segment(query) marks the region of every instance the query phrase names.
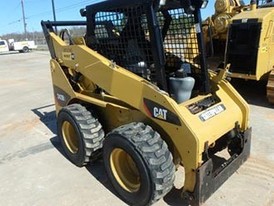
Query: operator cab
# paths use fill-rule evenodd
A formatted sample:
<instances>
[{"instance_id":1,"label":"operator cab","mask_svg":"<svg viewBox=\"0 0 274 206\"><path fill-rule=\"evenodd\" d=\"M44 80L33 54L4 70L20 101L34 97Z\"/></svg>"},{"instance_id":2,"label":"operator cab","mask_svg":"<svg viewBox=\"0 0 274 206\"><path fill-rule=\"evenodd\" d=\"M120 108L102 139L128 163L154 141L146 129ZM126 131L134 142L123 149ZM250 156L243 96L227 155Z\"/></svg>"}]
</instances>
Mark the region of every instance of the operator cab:
<instances>
[{"instance_id":1,"label":"operator cab","mask_svg":"<svg viewBox=\"0 0 274 206\"><path fill-rule=\"evenodd\" d=\"M199 30L201 21L200 12L200 7L204 1L182 1L176 0L163 2L155 1L133 0L131 5L128 1L113 0L94 4L87 6L85 10L81 10L81 15L87 17L87 28L86 41L88 46L109 59L113 60L117 64L142 77L153 83L170 94L179 103L183 102L191 97L200 93L209 93L208 73L205 64L204 53L202 45L202 37Z\"/></svg>"}]
</instances>

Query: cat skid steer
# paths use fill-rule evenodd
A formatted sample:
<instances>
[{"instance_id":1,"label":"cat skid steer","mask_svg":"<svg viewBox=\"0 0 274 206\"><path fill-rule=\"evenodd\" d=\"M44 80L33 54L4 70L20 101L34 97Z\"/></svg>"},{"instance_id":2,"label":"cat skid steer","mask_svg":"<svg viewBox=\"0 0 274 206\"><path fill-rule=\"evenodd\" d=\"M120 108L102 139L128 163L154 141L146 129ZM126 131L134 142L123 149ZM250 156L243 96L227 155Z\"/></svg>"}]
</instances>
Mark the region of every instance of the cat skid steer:
<instances>
[{"instance_id":1,"label":"cat skid steer","mask_svg":"<svg viewBox=\"0 0 274 206\"><path fill-rule=\"evenodd\" d=\"M202 203L228 179L247 159L250 153L251 129L249 125L249 106L226 79L226 68L217 72L208 71L205 56L200 9L206 5L207 1L197 0L168 0L164 1L142 0L108 0L90 5L80 11L85 21L41 21L51 56L50 62L57 116L58 134L68 159L77 166L82 166L99 158L103 158L107 174L113 186L122 199L130 205L150 205L166 195L173 187L176 169L182 165L185 171L185 178L181 196L194 206ZM82 36L75 36L68 31L72 26L85 27L87 32Z\"/></svg>"}]
</instances>

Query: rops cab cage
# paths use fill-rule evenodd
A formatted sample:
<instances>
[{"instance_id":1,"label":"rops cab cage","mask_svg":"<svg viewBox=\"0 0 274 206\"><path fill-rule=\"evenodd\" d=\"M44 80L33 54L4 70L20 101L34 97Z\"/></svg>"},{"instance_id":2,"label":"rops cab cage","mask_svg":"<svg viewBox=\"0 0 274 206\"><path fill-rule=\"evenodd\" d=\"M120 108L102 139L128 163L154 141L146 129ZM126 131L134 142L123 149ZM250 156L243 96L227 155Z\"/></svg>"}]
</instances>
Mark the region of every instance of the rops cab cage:
<instances>
[{"instance_id":1,"label":"rops cab cage","mask_svg":"<svg viewBox=\"0 0 274 206\"><path fill-rule=\"evenodd\" d=\"M209 93L209 87L208 74L205 62L203 42L200 30L201 26L201 17L199 7L203 1L195 1L195 3L188 1L168 1L160 7L157 1L146 1L142 4L138 1L131 3L120 1L109 1L86 7L82 12L82 15L87 17L87 21L90 22L87 26L87 34L86 38L88 46L122 66L133 72L153 81L163 90L168 91L169 87L168 80L170 76L174 75L173 72L179 70L181 65L185 63L186 68L191 66L195 62L201 78L199 92Z\"/></svg>"},{"instance_id":2,"label":"rops cab cage","mask_svg":"<svg viewBox=\"0 0 274 206\"><path fill-rule=\"evenodd\" d=\"M173 83L170 77L186 75L193 76L196 80L195 88L198 93L208 94L210 90L208 73L205 60L203 39L201 33L201 16L199 7L203 1L195 1L194 4L188 1L168 1L165 5L159 6L156 1L143 1L143 4L138 1L134 1L130 3L122 1L108 1L89 6L81 12L82 16L86 16L88 23L84 22L47 22L52 26L72 26L87 25L87 31L85 37L87 46L113 61L117 64L153 82L163 90L168 92L173 91ZM50 53L54 56L54 52L51 45ZM179 70L185 73L180 72L174 73ZM49 31L44 29L46 33Z\"/></svg>"}]
</instances>

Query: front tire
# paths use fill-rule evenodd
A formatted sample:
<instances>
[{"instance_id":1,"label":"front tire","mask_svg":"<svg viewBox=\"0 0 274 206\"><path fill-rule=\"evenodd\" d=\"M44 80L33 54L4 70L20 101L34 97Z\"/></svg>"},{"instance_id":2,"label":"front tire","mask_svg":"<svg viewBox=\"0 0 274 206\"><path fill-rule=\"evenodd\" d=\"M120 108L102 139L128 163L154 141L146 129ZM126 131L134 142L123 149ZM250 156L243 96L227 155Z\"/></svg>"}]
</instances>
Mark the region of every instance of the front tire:
<instances>
[{"instance_id":1,"label":"front tire","mask_svg":"<svg viewBox=\"0 0 274 206\"><path fill-rule=\"evenodd\" d=\"M91 114L86 108L79 104L72 104L65 107L59 112L57 122L57 130L65 153L69 160L76 165L80 167L85 165L89 162L97 157L99 152L102 147L104 138L104 132L100 123L96 118L91 115Z\"/></svg>"},{"instance_id":2,"label":"front tire","mask_svg":"<svg viewBox=\"0 0 274 206\"><path fill-rule=\"evenodd\" d=\"M165 142L161 139L159 134L153 130L150 126L147 126L142 123L130 123L114 130L108 134L103 146L103 155L106 171L114 187L124 201L130 205L143 206L152 204L167 194L172 189L175 175L175 168L172 156Z\"/></svg>"}]
</instances>

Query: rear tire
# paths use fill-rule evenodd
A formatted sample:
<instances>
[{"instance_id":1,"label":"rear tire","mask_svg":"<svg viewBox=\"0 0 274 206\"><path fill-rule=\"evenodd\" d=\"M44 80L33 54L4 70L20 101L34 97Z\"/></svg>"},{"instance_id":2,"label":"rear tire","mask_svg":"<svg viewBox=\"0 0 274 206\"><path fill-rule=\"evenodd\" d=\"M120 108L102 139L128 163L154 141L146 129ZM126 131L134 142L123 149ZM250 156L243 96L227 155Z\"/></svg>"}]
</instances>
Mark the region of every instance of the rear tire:
<instances>
[{"instance_id":1,"label":"rear tire","mask_svg":"<svg viewBox=\"0 0 274 206\"><path fill-rule=\"evenodd\" d=\"M108 134L103 146L103 155L106 171L114 187L123 200L130 205L142 206L146 205L150 205L157 201L168 193L172 189L175 175L175 168L172 156L165 142L161 139L160 135L149 126L147 126L142 123L130 123L114 130Z\"/></svg>"},{"instance_id":2,"label":"rear tire","mask_svg":"<svg viewBox=\"0 0 274 206\"><path fill-rule=\"evenodd\" d=\"M69 160L76 165L80 167L85 165L92 160L94 160L98 157L103 144L104 136L104 132L101 125L98 120L99 119L94 118L91 114L86 108L79 104L72 104L65 107L59 112L57 122L57 130L65 153Z\"/></svg>"},{"instance_id":3,"label":"rear tire","mask_svg":"<svg viewBox=\"0 0 274 206\"><path fill-rule=\"evenodd\" d=\"M24 47L23 48L22 52L24 53L28 53L29 52L29 48L26 46Z\"/></svg>"}]
</instances>

